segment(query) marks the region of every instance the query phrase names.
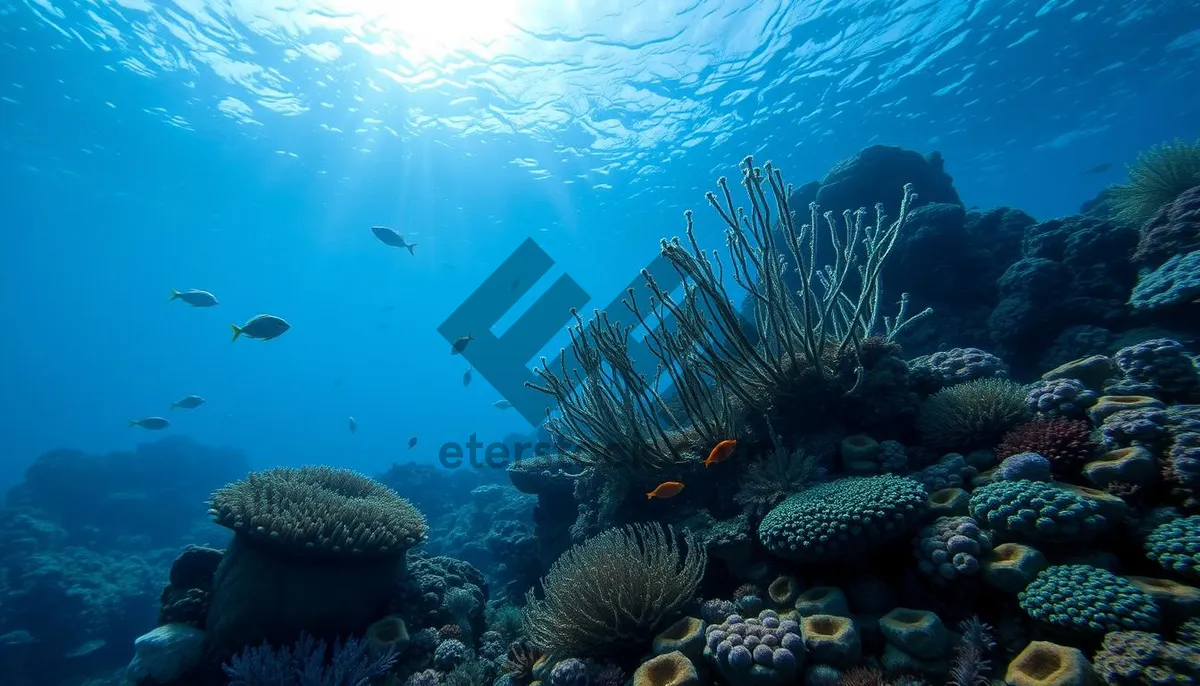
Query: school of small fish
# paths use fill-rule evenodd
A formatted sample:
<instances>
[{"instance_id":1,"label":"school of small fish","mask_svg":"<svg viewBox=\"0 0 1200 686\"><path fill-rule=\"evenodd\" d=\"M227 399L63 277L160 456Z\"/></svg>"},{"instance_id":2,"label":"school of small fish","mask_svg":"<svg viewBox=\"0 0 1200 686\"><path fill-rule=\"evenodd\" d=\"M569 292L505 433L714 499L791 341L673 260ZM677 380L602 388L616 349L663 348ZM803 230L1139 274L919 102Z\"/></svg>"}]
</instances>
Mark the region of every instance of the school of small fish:
<instances>
[{"instance_id":1,"label":"school of small fish","mask_svg":"<svg viewBox=\"0 0 1200 686\"><path fill-rule=\"evenodd\" d=\"M271 314L258 314L241 325L231 324L232 335L231 342L243 337L263 341L272 340L291 330L291 325L281 317ZM220 302L213 293L201 289L171 290L169 301L179 300L193 307L203 308L217 306ZM417 243L409 243L400 232L388 226L371 226L371 231L378 240L388 246L405 249L414 256ZM170 421L156 415L128 421L130 426L151 430L161 430L170 427ZM171 404L170 410L198 408L207 401L200 395L188 395ZM472 332L453 340L450 355L460 355L474 339ZM462 376L462 384L465 388L471 384L474 370L469 366ZM513 408L511 402L502 399L492 403L499 411ZM348 419L348 430L354 435L357 431L358 421L351 415ZM408 448L412 449L418 442L417 434L408 439ZM393 305L384 306L383 311L392 311ZM334 380L334 387L340 386L341 382L340 378ZM512 283L511 288L515 290L519 284L519 280ZM673 493L659 497L671 497Z\"/></svg>"}]
</instances>

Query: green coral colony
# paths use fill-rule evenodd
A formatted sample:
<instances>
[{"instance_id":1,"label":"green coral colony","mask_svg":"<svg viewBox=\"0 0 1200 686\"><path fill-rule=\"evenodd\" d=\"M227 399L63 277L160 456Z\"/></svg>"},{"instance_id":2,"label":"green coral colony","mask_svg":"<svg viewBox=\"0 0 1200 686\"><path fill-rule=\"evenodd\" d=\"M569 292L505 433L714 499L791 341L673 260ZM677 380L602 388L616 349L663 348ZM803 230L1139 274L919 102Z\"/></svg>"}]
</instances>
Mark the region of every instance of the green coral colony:
<instances>
[{"instance_id":1,"label":"green coral colony","mask_svg":"<svg viewBox=\"0 0 1200 686\"><path fill-rule=\"evenodd\" d=\"M1200 376L1186 345L1160 334L1126 339L1106 352L1066 360L1030 383L1020 383L996 354L961 347L906 360L898 344L939 316L882 286L889 260L930 213L910 184L870 211L822 214L771 165L744 159L741 198L723 177L707 199L727 237L725 253L705 251L688 211L684 237L661 241L662 254L684 279L677 293L644 274L654 299L575 321L570 348L582 369L539 367L534 385L554 407L546 426L562 453L509 465L510 489L481 484L460 512L439 511L432 524L405 495L432 508L435 489L398 466L379 482L345 470L318 467L269 469L213 493L212 519L235 533L227 550L191 549L177 560L164 596L159 628L139 640L130 678L141 684L264 683L265 665L286 666L305 650L364 683L583 686L914 684L1053 686L1200 683L1200 582L1200 438ZM1049 271L1075 269L1071 254L1098 240L1103 220L1027 224L1023 258L999 278L999 297L1027 304L993 312L1019 320ZM1146 204L1176 201L1144 186L1153 174L1143 169L1115 193L1119 216L1149 222L1138 253L1172 265L1154 244L1167 217ZM630 325L646 325L661 378L642 375L629 355ZM504 563L486 570L447 554L451 535L463 538L462 550L484 551ZM713 445L736 438L732 458L701 467ZM664 481L687 485L660 499L643 497ZM918 158L916 168L940 175L940 158ZM731 280L749 293L741 309ZM1151 307L1173 295L1158 287Z\"/></svg>"}]
</instances>

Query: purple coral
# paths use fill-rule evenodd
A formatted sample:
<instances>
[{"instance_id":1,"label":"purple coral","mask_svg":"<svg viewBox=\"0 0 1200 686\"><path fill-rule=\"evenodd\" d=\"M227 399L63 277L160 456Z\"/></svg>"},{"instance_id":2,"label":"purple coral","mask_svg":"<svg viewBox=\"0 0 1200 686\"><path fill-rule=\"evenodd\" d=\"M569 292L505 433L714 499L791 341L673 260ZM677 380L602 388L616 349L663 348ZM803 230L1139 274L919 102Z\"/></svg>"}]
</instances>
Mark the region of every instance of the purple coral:
<instances>
[{"instance_id":1,"label":"purple coral","mask_svg":"<svg viewBox=\"0 0 1200 686\"><path fill-rule=\"evenodd\" d=\"M1165 338L1149 340L1122 348L1113 357L1124 376L1115 386L1106 389L1106 393L1124 395L1142 394L1166 399L1192 397L1200 390L1200 375L1191 356L1180 342Z\"/></svg>"},{"instance_id":2,"label":"purple coral","mask_svg":"<svg viewBox=\"0 0 1200 686\"><path fill-rule=\"evenodd\" d=\"M804 650L804 644L798 624L794 621L781 619L774 611L765 610L756 617L744 618L739 615L732 615L723 623L710 626L706 631L705 656L724 673L740 673L755 670L762 676L775 675L782 679L790 678L795 674Z\"/></svg>"},{"instance_id":3,"label":"purple coral","mask_svg":"<svg viewBox=\"0 0 1200 686\"><path fill-rule=\"evenodd\" d=\"M1169 423L1168 413L1165 409L1156 407L1142 407L1115 412L1104 419L1101 428L1102 439L1105 449L1112 450L1138 445L1155 445L1167 436Z\"/></svg>"},{"instance_id":4,"label":"purple coral","mask_svg":"<svg viewBox=\"0 0 1200 686\"><path fill-rule=\"evenodd\" d=\"M918 568L937 583L942 584L952 581L961 576L979 573L981 566L979 558L991 549L991 539L971 516L957 516L939 518L920 532L914 540L914 554L918 560Z\"/></svg>"},{"instance_id":5,"label":"purple coral","mask_svg":"<svg viewBox=\"0 0 1200 686\"><path fill-rule=\"evenodd\" d=\"M1040 416L1049 417L1083 418L1086 409L1096 403L1097 395L1078 380L1062 378L1041 381L1032 385L1026 396L1027 407Z\"/></svg>"},{"instance_id":6,"label":"purple coral","mask_svg":"<svg viewBox=\"0 0 1200 686\"><path fill-rule=\"evenodd\" d=\"M928 357L928 364L943 382L948 385L983 378L1008 378L1008 367L1000 358L988 352L975 348L954 348L948 351L935 352Z\"/></svg>"},{"instance_id":7,"label":"purple coral","mask_svg":"<svg viewBox=\"0 0 1200 686\"><path fill-rule=\"evenodd\" d=\"M1012 481L1019 480L1042 481L1051 481L1051 464L1047 458L1035 452L1022 452L1005 458L993 474L994 479Z\"/></svg>"}]
</instances>

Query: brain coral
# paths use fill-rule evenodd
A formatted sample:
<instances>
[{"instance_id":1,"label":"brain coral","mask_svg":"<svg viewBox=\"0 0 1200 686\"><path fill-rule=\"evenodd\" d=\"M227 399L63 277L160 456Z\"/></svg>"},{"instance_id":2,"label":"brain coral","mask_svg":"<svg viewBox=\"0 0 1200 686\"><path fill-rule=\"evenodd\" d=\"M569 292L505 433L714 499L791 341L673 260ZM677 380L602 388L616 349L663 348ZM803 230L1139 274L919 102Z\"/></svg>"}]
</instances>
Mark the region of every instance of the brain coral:
<instances>
[{"instance_id":1,"label":"brain coral","mask_svg":"<svg viewBox=\"0 0 1200 686\"><path fill-rule=\"evenodd\" d=\"M412 504L385 486L354 471L323 467L279 468L252 473L245 479L218 489L211 496L209 514L216 523L272 547L293 553L363 557L399 554L423 540L427 529L425 518Z\"/></svg>"},{"instance_id":2,"label":"brain coral","mask_svg":"<svg viewBox=\"0 0 1200 686\"><path fill-rule=\"evenodd\" d=\"M759 536L764 546L777 555L795 559L830 559L866 549L870 546L903 536L914 526L927 507L927 495L921 484L914 480L889 474L866 477L847 477L814 486L789 497L769 512L759 525Z\"/></svg>"},{"instance_id":3,"label":"brain coral","mask_svg":"<svg viewBox=\"0 0 1200 686\"><path fill-rule=\"evenodd\" d=\"M1155 528L1144 540L1148 558L1157 562L1165 569L1196 579L1200 579L1200 515L1195 515L1163 523Z\"/></svg>"},{"instance_id":4,"label":"brain coral","mask_svg":"<svg viewBox=\"0 0 1200 686\"><path fill-rule=\"evenodd\" d=\"M1158 624L1158 609L1151 597L1128 581L1106 570L1086 565L1060 565L1043 570L1018 597L1020 607L1034 619L1063 628L1102 634L1120 630L1151 630Z\"/></svg>"},{"instance_id":5,"label":"brain coral","mask_svg":"<svg viewBox=\"0 0 1200 686\"><path fill-rule=\"evenodd\" d=\"M997 481L981 487L972 493L969 506L970 515L1006 540L1053 541L1072 540L1096 534L1108 524L1100 511L1100 505L1056 484L1029 480Z\"/></svg>"}]
</instances>

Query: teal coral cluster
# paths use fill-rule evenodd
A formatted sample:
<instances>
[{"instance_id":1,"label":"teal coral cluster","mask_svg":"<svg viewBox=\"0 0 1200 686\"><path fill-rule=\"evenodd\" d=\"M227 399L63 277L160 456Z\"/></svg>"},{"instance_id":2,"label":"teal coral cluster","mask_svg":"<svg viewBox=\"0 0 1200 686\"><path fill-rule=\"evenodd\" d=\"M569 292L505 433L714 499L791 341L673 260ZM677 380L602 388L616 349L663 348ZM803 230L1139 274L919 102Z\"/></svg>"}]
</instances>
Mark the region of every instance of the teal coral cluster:
<instances>
[{"instance_id":1,"label":"teal coral cluster","mask_svg":"<svg viewBox=\"0 0 1200 686\"><path fill-rule=\"evenodd\" d=\"M1193 578L1200 578L1200 515L1195 515L1160 524L1146 537L1145 546L1148 557L1158 563L1165 569Z\"/></svg>"},{"instance_id":2,"label":"teal coral cluster","mask_svg":"<svg viewBox=\"0 0 1200 686\"><path fill-rule=\"evenodd\" d=\"M1012 540L1057 541L1093 535L1103 530L1107 523L1097 503L1055 484L1028 480L997 481L979 488L971 495L969 508L971 516L1004 538Z\"/></svg>"},{"instance_id":3,"label":"teal coral cluster","mask_svg":"<svg viewBox=\"0 0 1200 686\"><path fill-rule=\"evenodd\" d=\"M768 550L780 556L795 559L830 560L902 536L913 528L927 507L927 495L921 484L914 480L889 474L869 477L846 477L812 487L789 497L769 512L759 526L759 537Z\"/></svg>"},{"instance_id":4,"label":"teal coral cluster","mask_svg":"<svg viewBox=\"0 0 1200 686\"><path fill-rule=\"evenodd\" d=\"M1128 581L1106 570L1088 565L1060 565L1043 570L1027 588L1018 595L1020 607L1031 617L1039 621L1065 629L1071 629L1101 634L1121 630L1148 630L1156 627L1159 619L1158 609L1151 597Z\"/></svg>"}]
</instances>

